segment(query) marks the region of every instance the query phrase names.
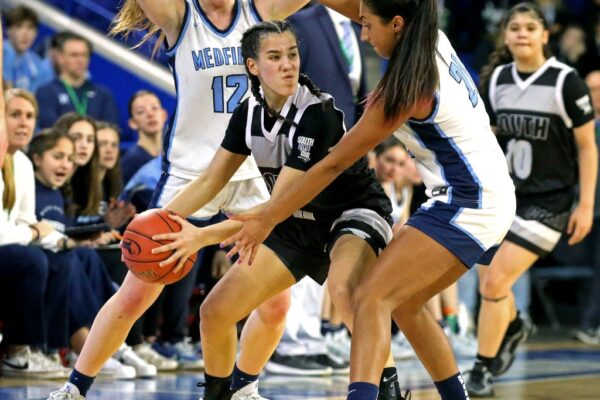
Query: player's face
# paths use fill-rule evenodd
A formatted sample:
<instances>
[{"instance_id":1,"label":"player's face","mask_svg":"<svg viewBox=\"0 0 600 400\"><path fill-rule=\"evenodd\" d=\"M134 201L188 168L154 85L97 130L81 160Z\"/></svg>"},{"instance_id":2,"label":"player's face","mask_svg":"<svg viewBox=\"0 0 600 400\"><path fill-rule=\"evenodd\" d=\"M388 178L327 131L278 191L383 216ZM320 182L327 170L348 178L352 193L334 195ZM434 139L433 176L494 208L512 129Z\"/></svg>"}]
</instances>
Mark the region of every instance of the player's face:
<instances>
[{"instance_id":1,"label":"player's face","mask_svg":"<svg viewBox=\"0 0 600 400\"><path fill-rule=\"evenodd\" d=\"M14 97L6 104L6 126L8 141L8 150L11 154L18 150L24 149L30 143L35 128L36 118L36 113L33 104L21 97Z\"/></svg>"},{"instance_id":2,"label":"player's face","mask_svg":"<svg viewBox=\"0 0 600 400\"><path fill-rule=\"evenodd\" d=\"M157 135L161 134L167 117L166 112L162 107L160 101L156 96L150 94L146 94L138 97L133 101L131 109L132 115L129 122L131 128L145 135L154 137Z\"/></svg>"},{"instance_id":3,"label":"player's face","mask_svg":"<svg viewBox=\"0 0 600 400\"><path fill-rule=\"evenodd\" d=\"M386 59L390 57L397 43L403 24L403 19L397 16L388 22L383 22L381 18L372 12L368 6L361 2L360 7L360 17L362 26L361 33L361 40L370 44L378 55Z\"/></svg>"},{"instance_id":4,"label":"player's face","mask_svg":"<svg viewBox=\"0 0 600 400\"><path fill-rule=\"evenodd\" d=\"M289 32L285 32L281 34L272 34L263 38L261 41L259 55L256 60L250 60L249 66L251 69L251 73L255 73L259 78L267 102L272 106L277 105L295 93L298 84L300 60L296 40L294 36Z\"/></svg>"},{"instance_id":5,"label":"player's face","mask_svg":"<svg viewBox=\"0 0 600 400\"><path fill-rule=\"evenodd\" d=\"M118 160L119 150L119 134L110 128L106 128L97 131L98 150L100 162L100 167L107 170L111 170L115 167Z\"/></svg>"},{"instance_id":6,"label":"player's face","mask_svg":"<svg viewBox=\"0 0 600 400\"><path fill-rule=\"evenodd\" d=\"M378 156L376 164L376 174L378 179L382 182L388 182L395 181L400 173L401 175L406 162L407 156L406 152L399 146L393 146Z\"/></svg>"},{"instance_id":7,"label":"player's face","mask_svg":"<svg viewBox=\"0 0 600 400\"><path fill-rule=\"evenodd\" d=\"M44 152L42 156L34 155L34 161L36 168L36 178L48 187L55 189L62 187L68 178L72 174L74 167L73 159L74 151L74 147L73 142L66 138L62 138L57 142L55 147Z\"/></svg>"},{"instance_id":8,"label":"player's face","mask_svg":"<svg viewBox=\"0 0 600 400\"><path fill-rule=\"evenodd\" d=\"M34 41L37 34L37 29L34 24L29 21L23 21L22 23L12 26L8 29L7 34L8 38L10 42L13 46L17 53L22 53L30 49Z\"/></svg>"},{"instance_id":9,"label":"player's face","mask_svg":"<svg viewBox=\"0 0 600 400\"><path fill-rule=\"evenodd\" d=\"M543 57L543 47L548 41L548 31L544 29L542 22L536 18L534 14L529 12L525 13L516 13L509 21L504 32L505 36L505 43L516 61L527 61Z\"/></svg>"},{"instance_id":10,"label":"player's face","mask_svg":"<svg viewBox=\"0 0 600 400\"><path fill-rule=\"evenodd\" d=\"M87 121L78 121L71 126L68 133L69 135L75 143L75 154L74 161L77 166L85 166L92 158L95 146L95 134L94 127Z\"/></svg>"}]
</instances>

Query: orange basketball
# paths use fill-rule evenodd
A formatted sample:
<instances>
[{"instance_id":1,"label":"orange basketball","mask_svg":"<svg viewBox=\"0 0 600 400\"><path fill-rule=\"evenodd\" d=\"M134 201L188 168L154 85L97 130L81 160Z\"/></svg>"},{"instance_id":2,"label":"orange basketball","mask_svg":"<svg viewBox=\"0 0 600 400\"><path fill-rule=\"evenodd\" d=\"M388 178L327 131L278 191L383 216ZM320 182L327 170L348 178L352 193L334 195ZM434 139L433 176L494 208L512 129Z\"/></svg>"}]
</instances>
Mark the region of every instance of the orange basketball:
<instances>
[{"instance_id":1,"label":"orange basketball","mask_svg":"<svg viewBox=\"0 0 600 400\"><path fill-rule=\"evenodd\" d=\"M159 263L171 256L173 252L154 254L150 251L154 248L168 243L168 241L154 241L151 236L162 233L177 232L181 230L181 226L169 217L167 211L160 209L150 209L136 216L127 227L120 245L122 253L122 259L130 270L137 278L146 282L166 284L171 284L183 278L192 268L196 258L196 254L187 259L183 268L177 273L172 272L178 261L172 263L163 267L159 267Z\"/></svg>"}]
</instances>

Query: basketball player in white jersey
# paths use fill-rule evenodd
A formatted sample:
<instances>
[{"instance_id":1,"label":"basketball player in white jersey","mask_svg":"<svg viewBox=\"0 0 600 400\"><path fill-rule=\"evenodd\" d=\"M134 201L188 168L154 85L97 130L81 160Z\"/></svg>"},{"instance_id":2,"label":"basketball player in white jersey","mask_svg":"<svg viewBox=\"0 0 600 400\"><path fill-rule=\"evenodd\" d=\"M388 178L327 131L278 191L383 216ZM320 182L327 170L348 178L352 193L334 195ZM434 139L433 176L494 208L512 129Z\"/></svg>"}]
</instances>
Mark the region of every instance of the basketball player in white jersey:
<instances>
[{"instance_id":1,"label":"basketball player in white jersey","mask_svg":"<svg viewBox=\"0 0 600 400\"><path fill-rule=\"evenodd\" d=\"M234 251L241 250L242 260L253 260L256 244L262 242L273 227L311 199L347 167L391 134L401 140L416 160L430 199L415 213L387 247L353 292L354 326L352 341L351 374L347 400L376 400L379 378L389 350L391 313L431 375L443 400L466 400L468 396L449 344L441 328L423 306L427 300L451 284L477 263L489 263L492 250L506 234L515 213L514 189L503 154L492 132L484 106L474 85L445 35L437 29L437 0L363 0L349 16L362 22L362 39L371 43L377 54L390 59L385 75L372 95L361 119L331 151L328 155L304 174L290 191L272 196L265 206L253 213L234 217L244 222L244 228L226 242L236 244Z\"/></svg>"},{"instance_id":2,"label":"basketball player in white jersey","mask_svg":"<svg viewBox=\"0 0 600 400\"><path fill-rule=\"evenodd\" d=\"M308 0L126 0L118 16L114 33L127 33L138 28L147 28L150 36L159 30L165 37L177 91L177 108L173 114L164 142L165 159L163 173L154 197L153 205L164 205L189 182L202 173L221 143L231 114L238 104L249 95L248 80L240 53L240 39L244 31L261 20L283 19L303 6ZM102 365L122 344L132 325L155 300L163 289L163 285L149 284L141 281L129 274L118 291L99 312L83 349L68 382L59 391L51 393L50 399L83 399ZM253 160L248 159L233 176L230 182L211 203L194 213L192 217L206 220L220 212L241 212L268 199L268 191ZM253 314L255 329L284 329L284 317L279 325L262 323L264 319L281 307L288 307L289 293L283 293L262 306L258 313Z\"/></svg>"}]
</instances>

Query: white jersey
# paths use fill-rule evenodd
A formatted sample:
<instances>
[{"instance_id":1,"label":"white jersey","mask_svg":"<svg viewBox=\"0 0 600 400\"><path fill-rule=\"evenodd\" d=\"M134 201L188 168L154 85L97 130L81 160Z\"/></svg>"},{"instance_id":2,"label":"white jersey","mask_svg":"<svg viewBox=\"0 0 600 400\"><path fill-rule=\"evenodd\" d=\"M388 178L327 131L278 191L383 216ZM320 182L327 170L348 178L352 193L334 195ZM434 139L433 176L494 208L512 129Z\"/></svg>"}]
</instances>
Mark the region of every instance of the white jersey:
<instances>
[{"instance_id":1,"label":"white jersey","mask_svg":"<svg viewBox=\"0 0 600 400\"><path fill-rule=\"evenodd\" d=\"M436 58L440 82L436 94L433 112L427 119L422 120L410 119L395 132L395 136L402 141L417 162L417 168L426 186L427 195L436 200L461 207L476 208L486 208L496 206L498 202L515 192L504 155L491 129L485 107L472 80L457 56L445 34L440 31L437 47Z\"/></svg>"},{"instance_id":2,"label":"white jersey","mask_svg":"<svg viewBox=\"0 0 600 400\"><path fill-rule=\"evenodd\" d=\"M185 13L180 34L175 44L167 51L170 66L174 76L177 94L177 104L169 125L169 130L165 137L165 173L186 179L194 179L205 170L222 142L230 117L234 110L250 93L249 83L241 54L241 35L250 27L261 21L252 0L236 0L234 7L232 21L227 29L219 30L211 22L195 0L185 0ZM232 182L261 176L252 157L248 157L232 178Z\"/></svg>"}]
</instances>

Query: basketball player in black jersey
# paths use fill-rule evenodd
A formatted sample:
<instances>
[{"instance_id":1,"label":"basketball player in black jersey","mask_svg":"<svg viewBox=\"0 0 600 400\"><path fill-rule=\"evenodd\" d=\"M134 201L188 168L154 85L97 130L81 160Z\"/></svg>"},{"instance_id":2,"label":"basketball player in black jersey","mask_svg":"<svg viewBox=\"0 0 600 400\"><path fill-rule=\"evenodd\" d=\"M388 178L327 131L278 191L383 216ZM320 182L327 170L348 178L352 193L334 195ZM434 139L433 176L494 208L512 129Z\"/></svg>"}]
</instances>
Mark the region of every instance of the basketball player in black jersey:
<instances>
[{"instance_id":1,"label":"basketball player in black jersey","mask_svg":"<svg viewBox=\"0 0 600 400\"><path fill-rule=\"evenodd\" d=\"M241 352L252 355L253 365L234 365L236 352L236 323L247 315L259 304L289 287L307 275L322 284L327 277L332 300L348 326L352 328L352 308L349 296L363 274L375 261L378 254L392 238L389 200L367 164L366 158L362 158L351 167L307 205L276 227L259 251L251 267L244 262L236 264L214 288L201 307L201 333L206 382L205 399L257 399L257 377L279 340L278 332L273 329L274 338L256 337L247 326L241 341ZM223 143L205 173L194 181L166 205L167 209L186 215L212 199L221 189L246 158L252 154L270 191L274 193L287 190L313 165L324 157L345 133L342 112L334 107L332 96L320 92L306 76L299 76L299 59L296 39L288 22L264 22L249 29L242 38L242 52L251 81L253 97L246 100L236 109L230 121ZM206 245L220 242L242 227L240 222L229 221L202 229L195 228L181 217L173 216L183 227L182 232L156 235L154 240L174 240L169 244L157 248L153 252L174 251L163 265L179 259L178 270L186 258ZM379 399L401 399L393 361L390 357L381 379Z\"/></svg>"},{"instance_id":2,"label":"basketball player in black jersey","mask_svg":"<svg viewBox=\"0 0 600 400\"><path fill-rule=\"evenodd\" d=\"M532 333L531 322L519 317L511 287L516 281L536 260L552 251L564 231L570 235L569 244L579 243L589 232L592 224L597 164L597 152L594 134L593 112L587 86L573 69L549 56L545 48L548 41L548 24L541 10L532 3L521 3L509 10L503 21L504 44L491 56L491 63L482 73L482 91L488 94L488 110L499 141L503 145L516 190L517 214L508 234L489 267L480 268L480 291L482 299L478 327L479 348L475 365L467 382L468 393L474 397L493 397L492 376L503 374L512 364L517 346Z\"/></svg>"}]
</instances>

